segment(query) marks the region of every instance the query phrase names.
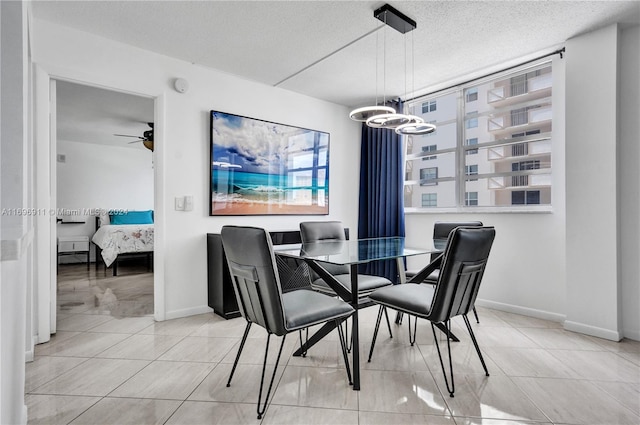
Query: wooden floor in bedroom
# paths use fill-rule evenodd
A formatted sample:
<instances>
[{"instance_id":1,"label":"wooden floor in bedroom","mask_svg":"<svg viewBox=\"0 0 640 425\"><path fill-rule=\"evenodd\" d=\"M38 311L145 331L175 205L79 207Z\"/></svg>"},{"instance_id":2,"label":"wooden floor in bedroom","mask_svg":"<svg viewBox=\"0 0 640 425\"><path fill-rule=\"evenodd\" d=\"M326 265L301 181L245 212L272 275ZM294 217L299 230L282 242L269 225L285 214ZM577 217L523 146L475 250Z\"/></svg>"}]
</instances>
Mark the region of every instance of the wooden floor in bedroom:
<instances>
[{"instance_id":1,"label":"wooden floor in bedroom","mask_svg":"<svg viewBox=\"0 0 640 425\"><path fill-rule=\"evenodd\" d=\"M93 263L89 269L85 264L59 264L57 279L57 318L58 330L65 325L65 320L78 315L110 315L116 317L134 317L150 315L154 314L153 272L149 272L144 261L135 262L131 261L122 264L119 268L119 275L114 277L110 270L105 271L102 266L97 272Z\"/></svg>"}]
</instances>

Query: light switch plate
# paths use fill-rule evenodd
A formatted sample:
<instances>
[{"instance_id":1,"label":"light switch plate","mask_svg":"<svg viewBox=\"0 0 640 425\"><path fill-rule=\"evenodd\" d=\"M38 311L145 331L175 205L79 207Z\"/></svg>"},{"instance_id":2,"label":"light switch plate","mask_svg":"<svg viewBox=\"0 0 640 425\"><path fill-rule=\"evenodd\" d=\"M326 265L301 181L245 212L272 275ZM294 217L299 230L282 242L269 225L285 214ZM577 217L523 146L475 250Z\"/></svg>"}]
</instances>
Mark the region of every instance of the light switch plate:
<instances>
[{"instance_id":1,"label":"light switch plate","mask_svg":"<svg viewBox=\"0 0 640 425\"><path fill-rule=\"evenodd\" d=\"M193 196L191 195L185 195L184 198L184 211L192 211L193 209Z\"/></svg>"},{"instance_id":2,"label":"light switch plate","mask_svg":"<svg viewBox=\"0 0 640 425\"><path fill-rule=\"evenodd\" d=\"M175 210L178 211L183 211L185 208L184 201L184 197L176 197L175 200Z\"/></svg>"}]
</instances>

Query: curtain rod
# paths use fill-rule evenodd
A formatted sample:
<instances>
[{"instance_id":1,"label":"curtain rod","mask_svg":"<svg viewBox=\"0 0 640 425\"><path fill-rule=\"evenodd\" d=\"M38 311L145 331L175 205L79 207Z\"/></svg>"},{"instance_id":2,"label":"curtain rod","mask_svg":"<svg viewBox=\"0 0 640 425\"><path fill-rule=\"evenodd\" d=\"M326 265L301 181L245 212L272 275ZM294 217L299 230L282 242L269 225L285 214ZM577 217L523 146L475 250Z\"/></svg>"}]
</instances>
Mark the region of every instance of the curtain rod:
<instances>
[{"instance_id":1,"label":"curtain rod","mask_svg":"<svg viewBox=\"0 0 640 425\"><path fill-rule=\"evenodd\" d=\"M412 101L423 97L430 96L434 94L468 84L475 81L482 79L517 68L522 66L545 58L551 56L559 54L562 59L565 51L564 46L562 48L550 53L534 58L516 65L511 66L500 70L489 73L485 75L452 85L451 86L418 96L413 97L405 100L404 102Z\"/></svg>"}]
</instances>

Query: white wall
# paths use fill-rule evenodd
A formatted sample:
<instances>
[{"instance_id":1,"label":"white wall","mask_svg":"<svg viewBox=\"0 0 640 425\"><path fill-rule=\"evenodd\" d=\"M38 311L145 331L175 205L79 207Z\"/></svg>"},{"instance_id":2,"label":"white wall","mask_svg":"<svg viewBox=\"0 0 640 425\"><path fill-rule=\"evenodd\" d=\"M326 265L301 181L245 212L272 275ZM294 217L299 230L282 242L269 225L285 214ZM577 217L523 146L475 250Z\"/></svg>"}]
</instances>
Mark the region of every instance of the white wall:
<instances>
[{"instance_id":1,"label":"white wall","mask_svg":"<svg viewBox=\"0 0 640 425\"><path fill-rule=\"evenodd\" d=\"M15 213L16 209L29 208L27 192L31 189L29 175L32 168L29 162L28 97L27 8L22 2L0 2L0 48L2 68L0 79L2 94L0 104L0 159L1 163L0 186L0 207L9 211L2 214L0 232L1 239L0 270L0 424L26 424L27 415L24 395L25 381L24 356L33 346L27 320L30 311L27 307L27 294L32 284L27 267L31 260L33 232L33 219Z\"/></svg>"},{"instance_id":2,"label":"white wall","mask_svg":"<svg viewBox=\"0 0 640 425\"><path fill-rule=\"evenodd\" d=\"M136 149L58 140L57 147L57 155L65 155L65 163L57 162L57 209L66 209L81 213L73 219L85 219L85 224L57 224L57 236L69 236L84 235L90 238L95 231L95 217L81 214L99 208L106 209L146 210L154 208L154 176L152 160L152 152L146 149Z\"/></svg>"},{"instance_id":3,"label":"white wall","mask_svg":"<svg viewBox=\"0 0 640 425\"><path fill-rule=\"evenodd\" d=\"M620 73L619 143L620 151L619 160L621 245L620 243L622 328L625 337L640 340L640 196L640 144L638 140L640 133L640 49L640 25L621 30L619 55Z\"/></svg>"},{"instance_id":4,"label":"white wall","mask_svg":"<svg viewBox=\"0 0 640 425\"><path fill-rule=\"evenodd\" d=\"M567 199L567 273L566 280L568 304L565 328L618 341L621 336L619 303L620 297L618 267L619 245L619 194L617 161L618 157L618 25L613 25L567 41L566 119Z\"/></svg>"},{"instance_id":5,"label":"white wall","mask_svg":"<svg viewBox=\"0 0 640 425\"><path fill-rule=\"evenodd\" d=\"M33 61L54 77L150 96L156 97L155 139L156 205L156 244L164 247L164 252L156 252L155 280L164 280L164 318L156 314L159 319L184 316L207 311L206 264L206 232L219 232L223 224L243 224L263 226L269 230L297 229L299 222L308 219L339 219L352 229L357 227L360 128L358 124L348 120L348 108L249 81L84 33L36 20L34 24ZM330 216L208 217L209 163L209 113L212 109L328 132L330 136ZM174 196L194 195L194 210L190 212L173 211ZM183 95L172 89L173 78L183 77L190 82L190 90Z\"/></svg>"}]
</instances>

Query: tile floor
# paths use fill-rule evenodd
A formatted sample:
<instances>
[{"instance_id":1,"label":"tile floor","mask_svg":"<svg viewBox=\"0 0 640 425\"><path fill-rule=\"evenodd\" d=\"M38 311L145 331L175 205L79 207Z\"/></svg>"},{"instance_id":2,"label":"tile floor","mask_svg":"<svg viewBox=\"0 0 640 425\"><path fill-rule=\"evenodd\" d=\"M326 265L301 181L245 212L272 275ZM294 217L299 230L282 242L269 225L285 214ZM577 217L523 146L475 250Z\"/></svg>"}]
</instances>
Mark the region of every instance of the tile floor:
<instances>
[{"instance_id":1,"label":"tile floor","mask_svg":"<svg viewBox=\"0 0 640 425\"><path fill-rule=\"evenodd\" d=\"M395 326L393 340L382 327L371 364L362 359L362 391L352 391L347 382L337 337L334 333L310 350L307 358L291 357L298 341L292 334L287 340L270 405L262 420L257 420L255 411L266 332L254 325L230 388L225 385L245 324L243 319L224 320L212 313L155 323L151 315L123 316L121 308L95 307L95 287L105 290L103 279L72 277L60 285L58 332L49 343L36 346L36 359L26 366L26 396L30 424L411 424L640 424L640 342L626 340L616 343L565 331L556 323L479 307L480 325L472 322L491 375L486 377L461 319L452 324L462 342L452 344L456 391L454 399L447 395L430 327L426 322L418 323L417 346L409 346L407 325ZM361 353L368 353L377 309L361 311ZM131 281L150 279L144 272L128 276Z\"/></svg>"}]
</instances>

